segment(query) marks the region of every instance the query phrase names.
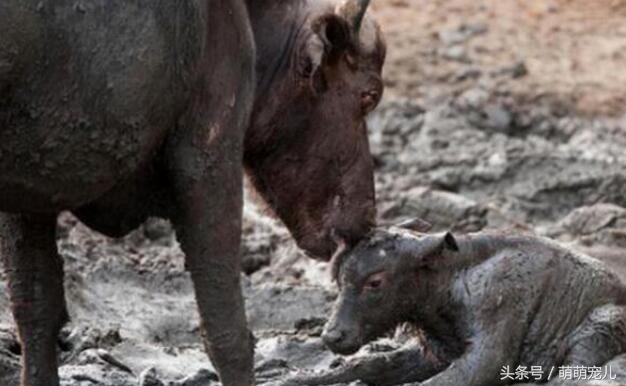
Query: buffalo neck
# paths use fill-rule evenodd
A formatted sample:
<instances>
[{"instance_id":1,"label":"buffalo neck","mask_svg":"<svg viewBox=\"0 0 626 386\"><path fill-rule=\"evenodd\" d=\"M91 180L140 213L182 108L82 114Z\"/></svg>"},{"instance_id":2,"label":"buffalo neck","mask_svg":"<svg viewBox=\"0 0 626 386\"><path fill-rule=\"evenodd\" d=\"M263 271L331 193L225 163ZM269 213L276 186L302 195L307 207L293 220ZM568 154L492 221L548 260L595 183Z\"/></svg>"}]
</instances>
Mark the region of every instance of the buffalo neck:
<instances>
[{"instance_id":1,"label":"buffalo neck","mask_svg":"<svg viewBox=\"0 0 626 386\"><path fill-rule=\"evenodd\" d=\"M306 4L304 0L286 1L247 0L248 10L254 34L257 54L257 62L256 67L257 77L256 100L263 100L275 84L288 75L294 53L298 48L298 41L306 21Z\"/></svg>"},{"instance_id":2,"label":"buffalo neck","mask_svg":"<svg viewBox=\"0 0 626 386\"><path fill-rule=\"evenodd\" d=\"M443 277L434 278L434 284L427 289L428 294L426 299L422 296L415 296L411 298L409 311L403 320L424 331L430 337L443 344L450 353L460 354L463 350L464 344L467 337L463 335L465 321L463 317L465 313L463 309L463 305L454 297L452 289L452 283L454 279L454 274L443 274Z\"/></svg>"}]
</instances>

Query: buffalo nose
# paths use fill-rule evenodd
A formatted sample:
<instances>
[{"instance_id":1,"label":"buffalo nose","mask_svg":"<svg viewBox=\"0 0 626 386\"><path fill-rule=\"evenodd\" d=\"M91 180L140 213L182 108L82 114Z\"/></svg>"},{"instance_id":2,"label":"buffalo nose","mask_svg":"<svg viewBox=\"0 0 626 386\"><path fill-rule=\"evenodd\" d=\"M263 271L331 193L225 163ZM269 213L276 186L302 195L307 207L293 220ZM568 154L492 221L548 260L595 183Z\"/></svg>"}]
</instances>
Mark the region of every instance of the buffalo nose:
<instances>
[{"instance_id":1,"label":"buffalo nose","mask_svg":"<svg viewBox=\"0 0 626 386\"><path fill-rule=\"evenodd\" d=\"M322 338L325 343L329 345L333 345L339 343L344 339L344 335L343 332L336 330L332 330L324 332Z\"/></svg>"}]
</instances>

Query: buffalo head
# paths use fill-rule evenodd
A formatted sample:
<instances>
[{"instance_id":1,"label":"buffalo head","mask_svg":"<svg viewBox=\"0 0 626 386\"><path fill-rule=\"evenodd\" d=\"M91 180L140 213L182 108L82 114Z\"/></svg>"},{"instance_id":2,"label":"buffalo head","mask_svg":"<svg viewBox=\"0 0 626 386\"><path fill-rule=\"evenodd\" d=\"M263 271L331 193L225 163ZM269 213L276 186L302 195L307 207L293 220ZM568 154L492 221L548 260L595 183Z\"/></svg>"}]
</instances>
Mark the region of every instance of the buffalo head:
<instances>
[{"instance_id":1,"label":"buffalo head","mask_svg":"<svg viewBox=\"0 0 626 386\"><path fill-rule=\"evenodd\" d=\"M367 137L366 117L378 104L383 92L381 74L386 48L379 26L365 14L369 1L349 0L344 3L328 0L314 2L306 1L265 3L263 10L250 9L257 42L258 89L250 126L245 143L245 167L252 184L271 209L287 226L301 248L313 257L328 261L337 246L337 239L352 245L371 229L375 222L375 198L372 160Z\"/></svg>"},{"instance_id":2,"label":"buffalo head","mask_svg":"<svg viewBox=\"0 0 626 386\"><path fill-rule=\"evenodd\" d=\"M336 272L340 293L335 303L332 315L325 327L322 338L326 345L334 352L346 355L353 354L365 344L384 335L402 322L413 321L424 327L424 320L441 321L441 303L449 307L448 277L455 275L449 267L459 249L456 239L451 233L430 234L407 232L402 229L397 229L390 231L378 229L371 233L351 250L345 253L337 262ZM405 228L406 224L401 224L400 228Z\"/></svg>"}]
</instances>

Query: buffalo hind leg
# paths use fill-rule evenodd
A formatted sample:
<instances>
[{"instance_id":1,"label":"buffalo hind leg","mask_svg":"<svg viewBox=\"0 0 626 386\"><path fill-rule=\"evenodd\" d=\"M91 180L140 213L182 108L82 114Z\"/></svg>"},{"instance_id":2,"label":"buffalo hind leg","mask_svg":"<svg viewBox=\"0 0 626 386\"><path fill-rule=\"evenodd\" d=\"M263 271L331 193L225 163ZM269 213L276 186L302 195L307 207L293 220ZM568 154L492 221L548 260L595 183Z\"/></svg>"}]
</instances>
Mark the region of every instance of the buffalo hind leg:
<instances>
[{"instance_id":1,"label":"buffalo hind leg","mask_svg":"<svg viewBox=\"0 0 626 386\"><path fill-rule=\"evenodd\" d=\"M22 348L22 386L59 386L56 344L59 330L67 320L67 314L63 286L63 267L61 258L58 254L55 239L56 216L52 215L38 216L12 215L0 213L0 251L8 278L10 300Z\"/></svg>"}]
</instances>

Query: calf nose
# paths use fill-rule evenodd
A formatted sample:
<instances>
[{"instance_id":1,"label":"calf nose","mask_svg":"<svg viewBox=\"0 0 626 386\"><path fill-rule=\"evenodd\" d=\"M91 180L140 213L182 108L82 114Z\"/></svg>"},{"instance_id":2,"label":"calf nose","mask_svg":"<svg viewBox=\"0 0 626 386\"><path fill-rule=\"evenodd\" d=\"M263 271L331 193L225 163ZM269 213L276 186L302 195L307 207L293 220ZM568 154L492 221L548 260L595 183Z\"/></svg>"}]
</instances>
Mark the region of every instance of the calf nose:
<instances>
[{"instance_id":1,"label":"calf nose","mask_svg":"<svg viewBox=\"0 0 626 386\"><path fill-rule=\"evenodd\" d=\"M334 330L325 331L322 336L324 343L331 346L340 343L344 338L344 333L340 331L333 329Z\"/></svg>"}]
</instances>

